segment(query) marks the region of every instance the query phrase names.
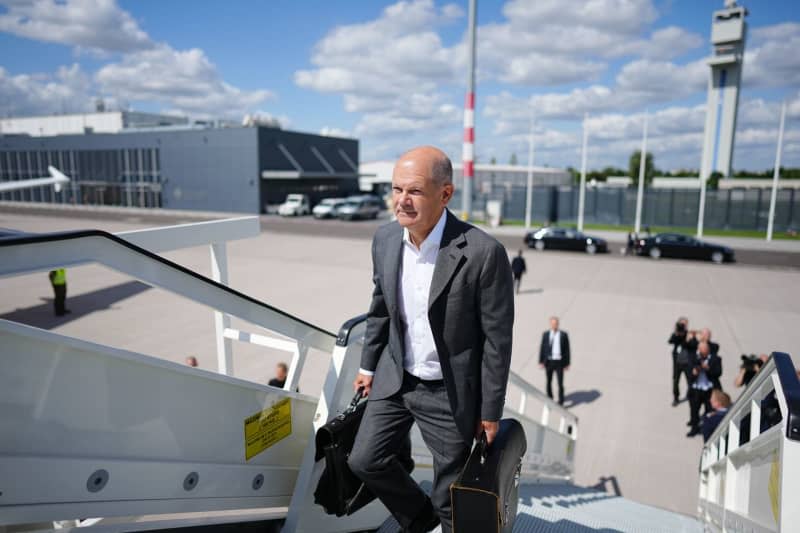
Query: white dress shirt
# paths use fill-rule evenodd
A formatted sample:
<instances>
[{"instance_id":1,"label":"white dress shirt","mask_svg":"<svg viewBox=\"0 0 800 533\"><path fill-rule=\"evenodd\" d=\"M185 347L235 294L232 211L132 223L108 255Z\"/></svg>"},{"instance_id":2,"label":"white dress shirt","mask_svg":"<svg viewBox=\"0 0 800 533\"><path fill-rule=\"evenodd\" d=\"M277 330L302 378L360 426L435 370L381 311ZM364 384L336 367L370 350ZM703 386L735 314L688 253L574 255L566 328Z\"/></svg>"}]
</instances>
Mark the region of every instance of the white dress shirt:
<instances>
[{"instance_id":1,"label":"white dress shirt","mask_svg":"<svg viewBox=\"0 0 800 533\"><path fill-rule=\"evenodd\" d=\"M550 360L561 360L562 356L561 357L560 334L560 330L553 331L552 328L549 333L549 340L551 348Z\"/></svg>"},{"instance_id":2,"label":"white dress shirt","mask_svg":"<svg viewBox=\"0 0 800 533\"><path fill-rule=\"evenodd\" d=\"M698 367L700 370L696 380L695 381L692 386L692 388L700 390L706 391L710 390L713 386L707 375L705 370L701 367ZM707 358L702 362L707 362L709 358Z\"/></svg>"},{"instance_id":3,"label":"white dress shirt","mask_svg":"<svg viewBox=\"0 0 800 533\"><path fill-rule=\"evenodd\" d=\"M402 264L398 278L399 310L404 333L404 344L405 350L404 367L407 372L421 379L428 380L437 380L443 378L441 367L428 317L429 297L433 275L447 217L446 209L436 224L419 248L412 243L408 229L404 228L403 236ZM373 376L373 373L360 368L360 373Z\"/></svg>"}]
</instances>

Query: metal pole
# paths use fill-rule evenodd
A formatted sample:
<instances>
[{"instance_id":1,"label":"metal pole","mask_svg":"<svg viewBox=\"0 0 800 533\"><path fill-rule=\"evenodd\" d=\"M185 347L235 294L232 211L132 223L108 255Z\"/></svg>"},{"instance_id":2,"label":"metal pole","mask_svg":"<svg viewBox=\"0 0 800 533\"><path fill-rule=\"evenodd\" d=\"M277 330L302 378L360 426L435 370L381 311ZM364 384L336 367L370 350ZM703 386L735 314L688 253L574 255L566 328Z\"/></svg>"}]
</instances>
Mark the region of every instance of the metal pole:
<instances>
[{"instance_id":1,"label":"metal pole","mask_svg":"<svg viewBox=\"0 0 800 533\"><path fill-rule=\"evenodd\" d=\"M784 132L786 105L784 100L781 110L780 122L777 147L776 152L776 157L770 203L767 233L766 241L771 241L773 235L775 211L776 207L776 200L780 171L780 166L782 151L782 145Z\"/></svg>"},{"instance_id":2,"label":"metal pole","mask_svg":"<svg viewBox=\"0 0 800 533\"><path fill-rule=\"evenodd\" d=\"M585 112L583 124L583 138L582 149L581 170L579 196L578 214L577 227L578 231L583 231L585 200L585 187L587 167L587 156L588 134L588 113Z\"/></svg>"},{"instance_id":3,"label":"metal pole","mask_svg":"<svg viewBox=\"0 0 800 533\"><path fill-rule=\"evenodd\" d=\"M534 121L532 113L529 140L529 149L527 181L526 196L525 226L526 230L530 229L531 224L532 206L533 173L534 157Z\"/></svg>"},{"instance_id":4,"label":"metal pole","mask_svg":"<svg viewBox=\"0 0 800 533\"><path fill-rule=\"evenodd\" d=\"M638 187L635 218L635 227L634 232L638 235L640 231L643 196L644 186L647 149L647 138L648 116L645 112L644 119L643 137L640 158L640 163Z\"/></svg>"},{"instance_id":5,"label":"metal pole","mask_svg":"<svg viewBox=\"0 0 800 533\"><path fill-rule=\"evenodd\" d=\"M219 311L214 311L214 317L218 370L219 374L233 376L233 368L232 341L224 335L225 330L230 328L230 315ZM212 279L217 282L227 286L228 284L228 273L226 249L226 242L212 243L210 247Z\"/></svg>"},{"instance_id":6,"label":"metal pole","mask_svg":"<svg viewBox=\"0 0 800 533\"><path fill-rule=\"evenodd\" d=\"M470 0L469 7L469 44L470 58L468 78L468 88L465 100L464 119L464 139L462 151L463 173L464 183L462 195L462 219L467 220L471 217L472 203L472 193L474 178L474 120L475 86L476 40L476 0Z\"/></svg>"}]
</instances>

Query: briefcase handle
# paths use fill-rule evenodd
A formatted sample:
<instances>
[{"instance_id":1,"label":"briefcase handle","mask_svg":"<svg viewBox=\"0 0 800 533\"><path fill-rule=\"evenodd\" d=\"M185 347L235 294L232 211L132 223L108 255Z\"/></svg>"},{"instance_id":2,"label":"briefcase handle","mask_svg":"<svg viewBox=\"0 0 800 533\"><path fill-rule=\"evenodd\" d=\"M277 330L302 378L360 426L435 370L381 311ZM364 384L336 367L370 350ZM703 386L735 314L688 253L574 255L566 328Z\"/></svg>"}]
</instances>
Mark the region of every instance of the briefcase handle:
<instances>
[{"instance_id":1,"label":"briefcase handle","mask_svg":"<svg viewBox=\"0 0 800 533\"><path fill-rule=\"evenodd\" d=\"M364 387L359 387L350 403L346 409L337 417L341 419L355 411L360 401L364 397L363 395Z\"/></svg>"},{"instance_id":2,"label":"briefcase handle","mask_svg":"<svg viewBox=\"0 0 800 533\"><path fill-rule=\"evenodd\" d=\"M485 431L482 431L478 441L478 446L480 450L481 464L484 464L488 456L489 450L489 445Z\"/></svg>"}]
</instances>

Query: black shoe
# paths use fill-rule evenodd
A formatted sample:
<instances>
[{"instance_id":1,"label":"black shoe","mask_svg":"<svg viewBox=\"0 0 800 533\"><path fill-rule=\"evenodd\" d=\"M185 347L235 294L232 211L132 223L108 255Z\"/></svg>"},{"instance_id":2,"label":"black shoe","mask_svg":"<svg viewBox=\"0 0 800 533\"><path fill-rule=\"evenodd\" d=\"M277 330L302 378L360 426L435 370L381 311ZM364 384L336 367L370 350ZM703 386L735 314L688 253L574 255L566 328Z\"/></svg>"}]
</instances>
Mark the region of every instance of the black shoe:
<instances>
[{"instance_id":1,"label":"black shoe","mask_svg":"<svg viewBox=\"0 0 800 533\"><path fill-rule=\"evenodd\" d=\"M674 407L678 405L679 405L679 401L676 399L674 399L671 405Z\"/></svg>"},{"instance_id":2,"label":"black shoe","mask_svg":"<svg viewBox=\"0 0 800 533\"><path fill-rule=\"evenodd\" d=\"M692 430L685 435L688 437L693 437L701 433L700 429L697 427L695 427L691 429Z\"/></svg>"},{"instance_id":3,"label":"black shoe","mask_svg":"<svg viewBox=\"0 0 800 533\"><path fill-rule=\"evenodd\" d=\"M438 515L435 511L429 498L426 498L426 502L422 511L407 528L403 529L403 533L426 533L433 530L441 523Z\"/></svg>"},{"instance_id":4,"label":"black shoe","mask_svg":"<svg viewBox=\"0 0 800 533\"><path fill-rule=\"evenodd\" d=\"M687 422L686 425L690 427L694 425L695 424L691 421Z\"/></svg>"}]
</instances>

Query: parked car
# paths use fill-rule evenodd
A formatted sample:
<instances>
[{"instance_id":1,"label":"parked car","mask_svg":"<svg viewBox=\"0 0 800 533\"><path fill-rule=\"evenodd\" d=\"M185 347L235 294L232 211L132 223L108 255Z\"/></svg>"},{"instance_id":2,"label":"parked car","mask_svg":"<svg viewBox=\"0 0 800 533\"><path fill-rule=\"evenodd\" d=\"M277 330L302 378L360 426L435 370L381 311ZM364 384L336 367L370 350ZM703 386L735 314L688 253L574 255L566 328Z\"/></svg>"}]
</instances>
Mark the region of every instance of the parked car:
<instances>
[{"instance_id":1,"label":"parked car","mask_svg":"<svg viewBox=\"0 0 800 533\"><path fill-rule=\"evenodd\" d=\"M278 213L283 216L297 216L308 215L310 212L310 204L308 196L304 194L289 194L287 197L285 202L279 206Z\"/></svg>"},{"instance_id":2,"label":"parked car","mask_svg":"<svg viewBox=\"0 0 800 533\"><path fill-rule=\"evenodd\" d=\"M313 216L318 219L327 218L334 218L338 216L338 209L347 202L342 198L327 198L324 199L312 209Z\"/></svg>"},{"instance_id":3,"label":"parked car","mask_svg":"<svg viewBox=\"0 0 800 533\"><path fill-rule=\"evenodd\" d=\"M734 252L731 248L703 241L690 236L673 233L661 233L654 236L638 240L636 244L636 254L644 256L649 256L656 259L663 257L710 260L715 263L730 262L734 261Z\"/></svg>"},{"instance_id":4,"label":"parked car","mask_svg":"<svg viewBox=\"0 0 800 533\"><path fill-rule=\"evenodd\" d=\"M527 233L524 240L528 247L539 250L552 249L583 251L590 254L598 253L604 253L608 251L607 242L603 239L587 235L572 229L552 227L546 227L535 231Z\"/></svg>"},{"instance_id":5,"label":"parked car","mask_svg":"<svg viewBox=\"0 0 800 533\"><path fill-rule=\"evenodd\" d=\"M382 199L372 196L349 197L344 204L338 208L338 217L343 220L366 219L375 219L384 208L384 204Z\"/></svg>"}]
</instances>

